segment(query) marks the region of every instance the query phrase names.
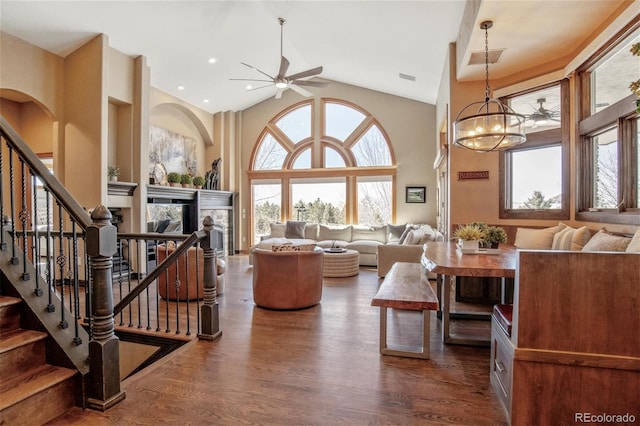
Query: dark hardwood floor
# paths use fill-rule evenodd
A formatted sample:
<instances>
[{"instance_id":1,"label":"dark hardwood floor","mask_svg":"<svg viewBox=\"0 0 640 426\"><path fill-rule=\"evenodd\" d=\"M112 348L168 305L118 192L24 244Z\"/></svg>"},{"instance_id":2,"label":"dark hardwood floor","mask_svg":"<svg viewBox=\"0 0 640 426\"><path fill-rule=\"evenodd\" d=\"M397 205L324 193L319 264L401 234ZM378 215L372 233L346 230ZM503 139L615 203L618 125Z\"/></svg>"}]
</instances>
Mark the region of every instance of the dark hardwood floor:
<instances>
[{"instance_id":1,"label":"dark hardwood floor","mask_svg":"<svg viewBox=\"0 0 640 426\"><path fill-rule=\"evenodd\" d=\"M253 304L251 286L252 271L246 255L228 257L226 292L219 298L222 336L214 342L193 340L155 364L125 380L122 385L127 394L125 401L104 413L76 408L49 424L58 425L157 424L229 425L246 424L282 425L354 425L375 424L408 425L431 424L484 425L506 424L506 417L489 383L489 348L443 345L440 340L440 322L432 312L431 329L431 360L422 360L379 355L379 309L369 305L380 283L374 268L361 268L358 276L350 278L326 278L321 305L297 311L269 311L257 307ZM411 345L418 343L420 313L394 310L389 316L389 331L392 342ZM455 326L466 331L489 335L489 323L476 321L456 322Z\"/></svg>"}]
</instances>

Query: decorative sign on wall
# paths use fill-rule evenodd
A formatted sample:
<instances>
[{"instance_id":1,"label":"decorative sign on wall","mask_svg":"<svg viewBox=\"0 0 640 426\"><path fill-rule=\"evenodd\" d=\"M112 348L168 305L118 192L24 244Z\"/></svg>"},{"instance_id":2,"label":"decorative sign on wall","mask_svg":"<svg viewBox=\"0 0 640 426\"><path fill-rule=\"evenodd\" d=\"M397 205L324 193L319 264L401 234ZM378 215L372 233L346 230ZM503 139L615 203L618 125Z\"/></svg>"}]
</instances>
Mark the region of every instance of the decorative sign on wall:
<instances>
[{"instance_id":1,"label":"decorative sign on wall","mask_svg":"<svg viewBox=\"0 0 640 426\"><path fill-rule=\"evenodd\" d=\"M150 134L149 153L149 173L153 175L156 164L161 164L165 168L167 172L176 172L182 174L190 174L194 177L197 173L196 146L196 140L176 133L163 128L151 125L149 133Z\"/></svg>"},{"instance_id":2,"label":"decorative sign on wall","mask_svg":"<svg viewBox=\"0 0 640 426\"><path fill-rule=\"evenodd\" d=\"M489 171L462 171L458 172L458 180L484 180L489 179Z\"/></svg>"}]
</instances>

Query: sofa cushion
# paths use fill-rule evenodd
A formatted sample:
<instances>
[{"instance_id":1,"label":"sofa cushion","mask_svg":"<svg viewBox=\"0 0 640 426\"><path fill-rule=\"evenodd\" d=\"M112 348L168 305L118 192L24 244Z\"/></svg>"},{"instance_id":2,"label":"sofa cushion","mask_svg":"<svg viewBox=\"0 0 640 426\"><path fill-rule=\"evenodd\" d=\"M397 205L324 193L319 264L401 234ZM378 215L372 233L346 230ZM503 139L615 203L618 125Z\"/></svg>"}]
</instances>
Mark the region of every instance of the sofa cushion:
<instances>
[{"instance_id":1,"label":"sofa cushion","mask_svg":"<svg viewBox=\"0 0 640 426\"><path fill-rule=\"evenodd\" d=\"M286 224L285 234L285 238L290 238L305 239L305 230L306 222L302 221L287 221Z\"/></svg>"},{"instance_id":2,"label":"sofa cushion","mask_svg":"<svg viewBox=\"0 0 640 426\"><path fill-rule=\"evenodd\" d=\"M625 251L627 252L640 253L640 229L638 229L633 236L631 241L627 247Z\"/></svg>"},{"instance_id":3,"label":"sofa cushion","mask_svg":"<svg viewBox=\"0 0 640 426\"><path fill-rule=\"evenodd\" d=\"M304 234L305 232L305 239L319 240L318 239L318 228L319 228L318 224L312 223L307 223L305 227Z\"/></svg>"},{"instance_id":4,"label":"sofa cushion","mask_svg":"<svg viewBox=\"0 0 640 426\"><path fill-rule=\"evenodd\" d=\"M164 230L164 233L170 234L171 233L181 233L182 229L182 222L179 220L174 220L169 223Z\"/></svg>"},{"instance_id":5,"label":"sofa cushion","mask_svg":"<svg viewBox=\"0 0 640 426\"><path fill-rule=\"evenodd\" d=\"M270 236L273 238L284 238L285 236L286 224L278 223L270 223Z\"/></svg>"},{"instance_id":6,"label":"sofa cushion","mask_svg":"<svg viewBox=\"0 0 640 426\"><path fill-rule=\"evenodd\" d=\"M520 249L547 250L551 249L552 247L554 235L566 227L562 222L559 225L552 227L542 229L522 228L517 228L514 246Z\"/></svg>"},{"instance_id":7,"label":"sofa cushion","mask_svg":"<svg viewBox=\"0 0 640 426\"><path fill-rule=\"evenodd\" d=\"M352 234L351 241L365 240L372 241L376 241L382 243L386 243L386 226L371 226L354 225L352 228Z\"/></svg>"},{"instance_id":8,"label":"sofa cushion","mask_svg":"<svg viewBox=\"0 0 640 426\"><path fill-rule=\"evenodd\" d=\"M552 248L554 250L569 250L578 251L582 250L583 246L588 242L591 237L590 231L584 226L577 229L567 226L563 229L555 233L553 237Z\"/></svg>"},{"instance_id":9,"label":"sofa cushion","mask_svg":"<svg viewBox=\"0 0 640 426\"><path fill-rule=\"evenodd\" d=\"M349 249L358 251L361 254L377 254L378 246L385 244L378 241L370 240L357 240L346 244L346 248Z\"/></svg>"},{"instance_id":10,"label":"sofa cushion","mask_svg":"<svg viewBox=\"0 0 640 426\"><path fill-rule=\"evenodd\" d=\"M626 250L632 239L627 237L612 235L604 228L603 228L595 234L585 245L581 251L608 251L623 252Z\"/></svg>"},{"instance_id":11,"label":"sofa cushion","mask_svg":"<svg viewBox=\"0 0 640 426\"><path fill-rule=\"evenodd\" d=\"M423 225L416 229L410 229L401 245L422 245L428 241L432 241L436 239L436 231L428 225Z\"/></svg>"},{"instance_id":12,"label":"sofa cushion","mask_svg":"<svg viewBox=\"0 0 640 426\"><path fill-rule=\"evenodd\" d=\"M319 227L319 231L318 240L340 240L348 242L352 240L352 225L342 226L331 226L320 224Z\"/></svg>"}]
</instances>

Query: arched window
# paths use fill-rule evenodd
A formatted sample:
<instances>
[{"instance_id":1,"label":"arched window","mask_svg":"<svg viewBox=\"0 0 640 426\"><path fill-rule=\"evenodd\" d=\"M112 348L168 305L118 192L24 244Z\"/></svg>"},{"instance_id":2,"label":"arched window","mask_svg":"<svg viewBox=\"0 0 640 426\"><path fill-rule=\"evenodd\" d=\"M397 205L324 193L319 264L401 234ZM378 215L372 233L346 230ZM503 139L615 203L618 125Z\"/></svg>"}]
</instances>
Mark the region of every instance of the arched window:
<instances>
[{"instance_id":1,"label":"arched window","mask_svg":"<svg viewBox=\"0 0 640 426\"><path fill-rule=\"evenodd\" d=\"M252 191L252 231L254 243L270 232L269 222L290 220L303 220L308 222L333 224L354 223L377 225L393 222L395 214L394 203L396 166L391 144L383 128L371 114L354 104L336 99L307 100L287 108L270 120L263 130L253 150L249 175ZM271 196L264 196L267 189Z\"/></svg>"}]
</instances>

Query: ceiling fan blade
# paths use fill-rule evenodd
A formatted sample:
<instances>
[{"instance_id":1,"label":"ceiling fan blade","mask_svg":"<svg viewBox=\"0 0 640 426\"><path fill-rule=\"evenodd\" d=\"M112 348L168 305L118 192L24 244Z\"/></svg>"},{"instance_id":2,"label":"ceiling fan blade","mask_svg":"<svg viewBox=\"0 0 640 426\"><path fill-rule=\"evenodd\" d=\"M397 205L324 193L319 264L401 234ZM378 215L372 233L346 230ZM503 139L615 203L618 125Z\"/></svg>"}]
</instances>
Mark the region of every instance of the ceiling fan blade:
<instances>
[{"instance_id":1,"label":"ceiling fan blade","mask_svg":"<svg viewBox=\"0 0 640 426\"><path fill-rule=\"evenodd\" d=\"M315 68L300 72L286 77L288 79L287 80L291 81L307 77L315 76L323 72L323 68L324 67L320 66Z\"/></svg>"},{"instance_id":2,"label":"ceiling fan blade","mask_svg":"<svg viewBox=\"0 0 640 426\"><path fill-rule=\"evenodd\" d=\"M294 84L290 84L289 87L301 95L306 97L310 97L314 94L305 89Z\"/></svg>"},{"instance_id":3,"label":"ceiling fan blade","mask_svg":"<svg viewBox=\"0 0 640 426\"><path fill-rule=\"evenodd\" d=\"M303 80L295 80L290 83L302 86L319 87L324 88L329 86L330 84L326 82L313 81Z\"/></svg>"},{"instance_id":4,"label":"ceiling fan blade","mask_svg":"<svg viewBox=\"0 0 640 426\"><path fill-rule=\"evenodd\" d=\"M253 91L264 88L268 87L272 87L275 85L273 84L268 84L266 85L265 85L249 89L246 90L249 91Z\"/></svg>"},{"instance_id":5,"label":"ceiling fan blade","mask_svg":"<svg viewBox=\"0 0 640 426\"><path fill-rule=\"evenodd\" d=\"M281 59L280 69L279 69L277 77L283 77L285 76L289 66L289 62L286 57L282 56Z\"/></svg>"},{"instance_id":6,"label":"ceiling fan blade","mask_svg":"<svg viewBox=\"0 0 640 426\"><path fill-rule=\"evenodd\" d=\"M282 96L284 89L278 89L275 95L275 99L280 99Z\"/></svg>"},{"instance_id":7,"label":"ceiling fan blade","mask_svg":"<svg viewBox=\"0 0 640 426\"><path fill-rule=\"evenodd\" d=\"M253 66L243 62L241 62L241 64L253 69L258 72L270 78L271 80L269 81L273 81L274 79L273 77L266 73Z\"/></svg>"},{"instance_id":8,"label":"ceiling fan blade","mask_svg":"<svg viewBox=\"0 0 640 426\"><path fill-rule=\"evenodd\" d=\"M273 83L273 81L271 80L253 79L241 78L230 78L229 80L238 81L242 81L261 82L266 82Z\"/></svg>"}]
</instances>

